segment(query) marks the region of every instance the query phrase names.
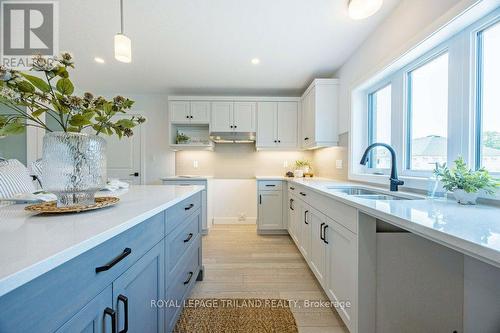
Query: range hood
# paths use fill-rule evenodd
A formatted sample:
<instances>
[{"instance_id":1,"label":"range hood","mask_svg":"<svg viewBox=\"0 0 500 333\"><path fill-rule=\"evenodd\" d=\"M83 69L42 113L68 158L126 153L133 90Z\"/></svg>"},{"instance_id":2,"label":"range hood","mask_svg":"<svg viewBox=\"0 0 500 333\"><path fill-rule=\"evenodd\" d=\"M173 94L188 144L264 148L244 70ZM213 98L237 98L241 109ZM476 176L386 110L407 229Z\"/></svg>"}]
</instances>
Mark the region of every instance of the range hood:
<instances>
[{"instance_id":1,"label":"range hood","mask_svg":"<svg viewBox=\"0 0 500 333\"><path fill-rule=\"evenodd\" d=\"M215 143L255 143L256 137L255 132L210 132L210 139Z\"/></svg>"}]
</instances>

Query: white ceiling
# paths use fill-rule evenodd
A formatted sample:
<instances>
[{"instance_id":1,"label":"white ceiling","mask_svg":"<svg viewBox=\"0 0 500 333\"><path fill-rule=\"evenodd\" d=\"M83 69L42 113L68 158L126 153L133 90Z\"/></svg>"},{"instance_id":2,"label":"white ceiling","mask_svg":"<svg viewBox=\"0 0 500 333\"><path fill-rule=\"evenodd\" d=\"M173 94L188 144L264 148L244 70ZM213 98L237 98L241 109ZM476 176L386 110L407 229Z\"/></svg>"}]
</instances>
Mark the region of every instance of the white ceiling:
<instances>
[{"instance_id":1,"label":"white ceiling","mask_svg":"<svg viewBox=\"0 0 500 333\"><path fill-rule=\"evenodd\" d=\"M333 73L392 10L400 0L385 0L382 8L376 15L361 21L351 20L347 15L347 0L124 0L125 32L132 40L132 64L118 63L113 57L113 37L119 30L119 0L60 0L60 49L74 53L77 66L72 75L80 88L96 92L196 94L297 95L316 77L330 77ZM107 62L103 65L94 62L95 55L104 58ZM249 61L256 56L262 62L256 66Z\"/></svg>"}]
</instances>

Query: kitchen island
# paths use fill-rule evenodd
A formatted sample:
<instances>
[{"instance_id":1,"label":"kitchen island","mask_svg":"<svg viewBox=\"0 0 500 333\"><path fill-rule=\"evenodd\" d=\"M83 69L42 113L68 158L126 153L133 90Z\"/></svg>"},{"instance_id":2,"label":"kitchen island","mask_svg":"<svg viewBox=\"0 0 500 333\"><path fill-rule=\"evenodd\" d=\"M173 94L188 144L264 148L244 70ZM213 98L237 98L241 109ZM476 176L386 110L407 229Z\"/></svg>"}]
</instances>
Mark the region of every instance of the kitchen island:
<instances>
[{"instance_id":1,"label":"kitchen island","mask_svg":"<svg viewBox=\"0 0 500 333\"><path fill-rule=\"evenodd\" d=\"M24 205L0 205L0 332L28 331L49 332L56 331L66 332L79 331L86 327L95 327L97 331L111 332L114 324L121 330L127 325L131 331L154 332L170 331L182 309L180 305L194 285L195 280L202 277L201 246L201 192L204 186L132 186L128 192L120 196L120 201L116 206L77 214L51 215L36 215L24 211ZM165 308L151 306L151 301L174 299L178 306Z\"/></svg>"}]
</instances>

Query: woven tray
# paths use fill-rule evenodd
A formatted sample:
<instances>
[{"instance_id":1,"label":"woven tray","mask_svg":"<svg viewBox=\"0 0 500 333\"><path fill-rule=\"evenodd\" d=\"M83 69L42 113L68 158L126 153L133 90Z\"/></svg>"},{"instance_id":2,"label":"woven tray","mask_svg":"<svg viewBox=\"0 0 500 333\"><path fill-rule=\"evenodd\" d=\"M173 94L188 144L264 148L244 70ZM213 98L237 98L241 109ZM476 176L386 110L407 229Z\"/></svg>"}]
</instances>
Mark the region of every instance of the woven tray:
<instances>
[{"instance_id":1,"label":"woven tray","mask_svg":"<svg viewBox=\"0 0 500 333\"><path fill-rule=\"evenodd\" d=\"M68 207L64 207L58 208L56 205L56 201L53 201L36 204L25 207L25 210L33 212L48 214L69 213L76 213L84 211L94 210L111 206L117 203L120 199L116 197L98 197L94 199L96 200L95 204L89 205L74 206Z\"/></svg>"}]
</instances>

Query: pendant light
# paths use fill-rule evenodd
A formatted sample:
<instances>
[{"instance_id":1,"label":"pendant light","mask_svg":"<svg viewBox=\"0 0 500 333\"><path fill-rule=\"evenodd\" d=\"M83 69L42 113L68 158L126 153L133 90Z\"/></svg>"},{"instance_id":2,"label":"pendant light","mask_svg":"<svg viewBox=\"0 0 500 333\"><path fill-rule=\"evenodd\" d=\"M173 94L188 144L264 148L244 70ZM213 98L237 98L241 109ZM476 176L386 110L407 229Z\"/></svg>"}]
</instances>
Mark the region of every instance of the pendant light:
<instances>
[{"instance_id":1,"label":"pendant light","mask_svg":"<svg viewBox=\"0 0 500 333\"><path fill-rule=\"evenodd\" d=\"M348 6L348 12L350 17L355 20L363 19L373 15L380 9L383 3L383 0L350 0Z\"/></svg>"},{"instance_id":2,"label":"pendant light","mask_svg":"<svg viewBox=\"0 0 500 333\"><path fill-rule=\"evenodd\" d=\"M123 0L120 0L120 12L121 32L114 36L114 47L115 59L121 62L130 63L132 59L131 50L131 41L124 33L123 5Z\"/></svg>"}]
</instances>

